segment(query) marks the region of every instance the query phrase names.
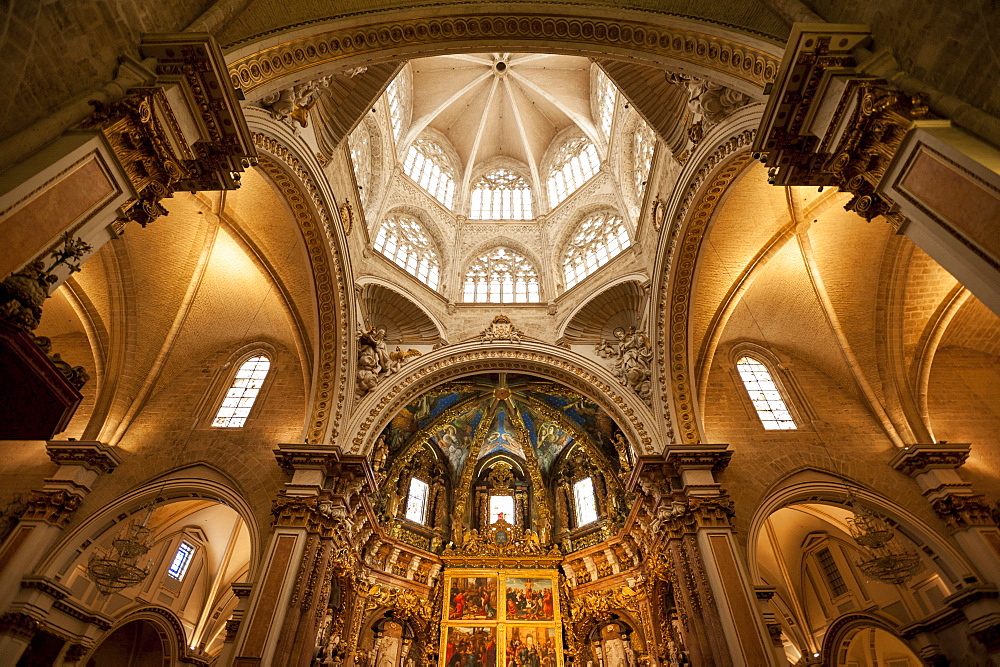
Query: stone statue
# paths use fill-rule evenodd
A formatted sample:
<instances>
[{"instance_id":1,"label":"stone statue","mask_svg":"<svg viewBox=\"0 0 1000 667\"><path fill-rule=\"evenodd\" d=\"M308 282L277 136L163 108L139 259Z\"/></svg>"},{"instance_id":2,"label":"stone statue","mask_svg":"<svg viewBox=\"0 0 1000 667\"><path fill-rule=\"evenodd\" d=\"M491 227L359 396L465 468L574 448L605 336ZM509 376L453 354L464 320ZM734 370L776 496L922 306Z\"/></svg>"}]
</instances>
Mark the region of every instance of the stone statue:
<instances>
[{"instance_id":1,"label":"stone statue","mask_svg":"<svg viewBox=\"0 0 1000 667\"><path fill-rule=\"evenodd\" d=\"M260 100L261 106L270 111L277 120L294 120L303 128L308 126L308 111L318 102L320 91L329 87L332 77L328 76L316 80L304 82L268 95Z\"/></svg>"},{"instance_id":2,"label":"stone statue","mask_svg":"<svg viewBox=\"0 0 1000 667\"><path fill-rule=\"evenodd\" d=\"M647 405L651 405L651 363L653 354L646 334L636 331L634 326L627 329L619 327L613 331L617 342L610 342L604 339L594 348L598 355L606 359L613 359L611 370L624 386L631 388Z\"/></svg>"},{"instance_id":3,"label":"stone statue","mask_svg":"<svg viewBox=\"0 0 1000 667\"><path fill-rule=\"evenodd\" d=\"M695 124L702 122L706 128L717 124L740 108L752 102L751 98L745 94L706 79L668 72L666 78L668 82L686 87L689 95L688 108L695 117Z\"/></svg>"},{"instance_id":4,"label":"stone statue","mask_svg":"<svg viewBox=\"0 0 1000 667\"><path fill-rule=\"evenodd\" d=\"M358 350L356 380L356 393L359 397L363 396L373 389L384 377L399 372L406 361L421 354L418 350L410 349L404 352L397 346L395 352L389 354L386 339L386 329L382 327L372 327L366 330L358 329Z\"/></svg>"}]
</instances>

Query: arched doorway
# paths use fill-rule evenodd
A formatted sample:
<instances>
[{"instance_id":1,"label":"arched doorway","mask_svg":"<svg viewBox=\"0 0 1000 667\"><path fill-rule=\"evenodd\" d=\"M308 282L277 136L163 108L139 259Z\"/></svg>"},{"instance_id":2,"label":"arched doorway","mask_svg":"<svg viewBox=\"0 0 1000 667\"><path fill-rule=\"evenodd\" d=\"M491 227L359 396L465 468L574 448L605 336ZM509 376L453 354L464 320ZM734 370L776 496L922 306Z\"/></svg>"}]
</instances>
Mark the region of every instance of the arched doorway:
<instances>
[{"instance_id":1,"label":"arched doorway","mask_svg":"<svg viewBox=\"0 0 1000 667\"><path fill-rule=\"evenodd\" d=\"M87 667L164 667L170 664L168 645L163 631L148 620L138 619L124 624L105 638L97 647L87 661Z\"/></svg>"}]
</instances>

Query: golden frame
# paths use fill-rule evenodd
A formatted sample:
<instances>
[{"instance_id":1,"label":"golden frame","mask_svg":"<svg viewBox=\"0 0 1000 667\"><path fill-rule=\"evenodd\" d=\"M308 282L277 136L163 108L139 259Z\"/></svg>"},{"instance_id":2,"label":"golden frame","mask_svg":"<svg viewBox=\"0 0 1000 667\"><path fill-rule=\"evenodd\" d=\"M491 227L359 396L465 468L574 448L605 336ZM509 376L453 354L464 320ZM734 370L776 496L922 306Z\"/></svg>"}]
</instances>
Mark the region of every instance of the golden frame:
<instances>
[{"instance_id":1,"label":"golden frame","mask_svg":"<svg viewBox=\"0 0 1000 667\"><path fill-rule=\"evenodd\" d=\"M514 634L513 629L517 628L518 635L529 629L544 631L552 637L556 662L551 667L563 667L562 617L559 602L559 571L555 569L518 569L514 568L484 569L457 568L445 570L445 592L440 637L439 667L448 667L448 636L451 628L494 628L497 664L482 667L506 667L508 642ZM530 579L547 581L552 590L552 620L527 620L507 619L507 579ZM451 593L454 579L494 579L496 583L496 614L494 619L450 619L452 606Z\"/></svg>"}]
</instances>

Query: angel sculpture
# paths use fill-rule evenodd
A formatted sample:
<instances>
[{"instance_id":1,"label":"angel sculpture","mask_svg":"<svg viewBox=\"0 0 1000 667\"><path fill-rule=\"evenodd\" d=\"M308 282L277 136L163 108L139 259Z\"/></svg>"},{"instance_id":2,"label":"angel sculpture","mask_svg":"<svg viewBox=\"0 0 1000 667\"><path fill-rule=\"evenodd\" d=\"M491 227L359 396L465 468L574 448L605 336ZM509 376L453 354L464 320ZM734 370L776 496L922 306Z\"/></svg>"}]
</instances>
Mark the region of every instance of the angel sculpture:
<instances>
[{"instance_id":1,"label":"angel sculpture","mask_svg":"<svg viewBox=\"0 0 1000 667\"><path fill-rule=\"evenodd\" d=\"M410 348L404 352L398 345L390 355L390 373L396 373L400 371L403 364L409 359L421 355L420 351Z\"/></svg>"}]
</instances>

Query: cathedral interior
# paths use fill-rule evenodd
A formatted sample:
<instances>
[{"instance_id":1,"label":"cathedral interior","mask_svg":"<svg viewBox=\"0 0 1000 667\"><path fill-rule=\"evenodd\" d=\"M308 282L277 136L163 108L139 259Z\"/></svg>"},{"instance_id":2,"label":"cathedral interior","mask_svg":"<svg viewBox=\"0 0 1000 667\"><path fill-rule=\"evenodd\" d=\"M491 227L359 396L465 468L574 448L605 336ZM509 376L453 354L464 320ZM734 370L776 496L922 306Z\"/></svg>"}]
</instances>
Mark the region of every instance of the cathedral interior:
<instances>
[{"instance_id":1,"label":"cathedral interior","mask_svg":"<svg viewBox=\"0 0 1000 667\"><path fill-rule=\"evenodd\" d=\"M1000 665L1000 7L988 0L489 1L320 0L14 0L2 5L0 138L0 666L633 667Z\"/></svg>"}]
</instances>

